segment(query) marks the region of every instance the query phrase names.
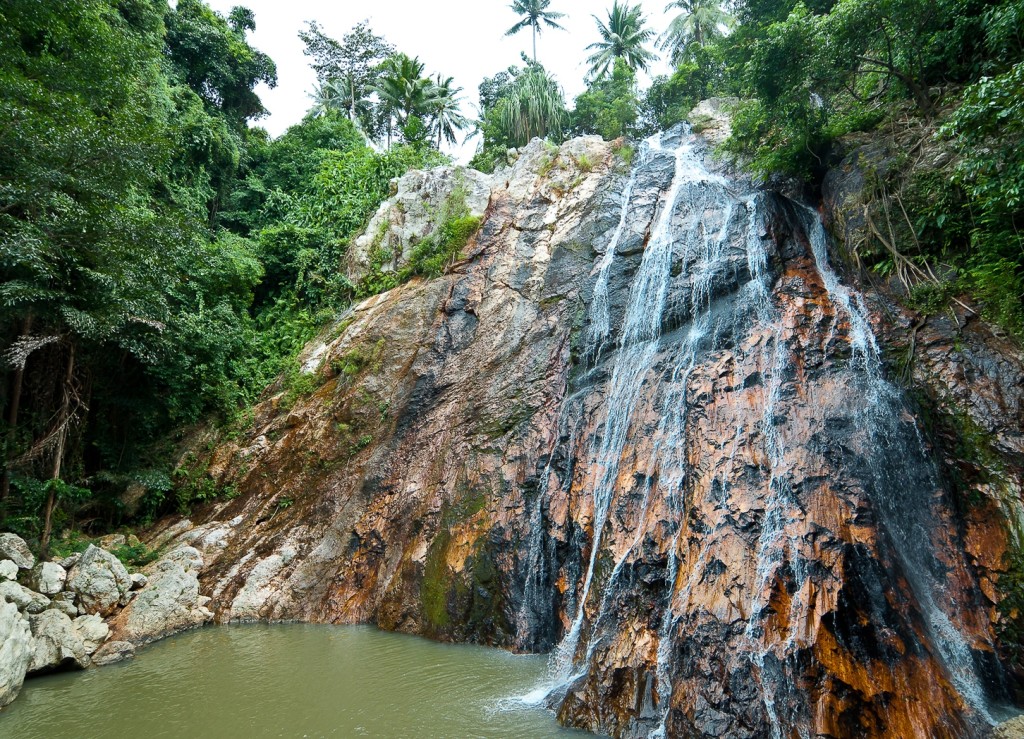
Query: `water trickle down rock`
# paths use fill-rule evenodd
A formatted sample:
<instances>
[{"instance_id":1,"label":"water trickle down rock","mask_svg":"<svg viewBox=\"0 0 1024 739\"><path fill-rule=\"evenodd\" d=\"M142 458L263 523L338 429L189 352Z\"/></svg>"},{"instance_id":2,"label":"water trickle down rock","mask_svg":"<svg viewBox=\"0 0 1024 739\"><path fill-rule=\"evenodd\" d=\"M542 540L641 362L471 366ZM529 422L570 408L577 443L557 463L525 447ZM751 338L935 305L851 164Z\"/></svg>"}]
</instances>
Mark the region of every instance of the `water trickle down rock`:
<instances>
[{"instance_id":1,"label":"water trickle down rock","mask_svg":"<svg viewBox=\"0 0 1024 739\"><path fill-rule=\"evenodd\" d=\"M549 648L559 641L552 696L565 723L624 736L969 736L980 733L998 670L994 656L995 602L980 591L974 565L1000 557L1004 531L968 548L960 516L901 395L884 381L863 305L828 269L817 228L803 209L710 167L707 148L683 130L647 142L630 177L623 177L610 146L591 139L571 141L555 153L533 144L494 187L482 229L455 270L437 280L413 282L361 303L328 338L314 369L322 386L286 411L273 398L258 406L250 435L216 450L217 483L233 485L241 495L197 511L192 524L169 521L154 535L198 546L206 563L199 580L219 619L251 618L377 623L385 628L527 649Z\"/></svg>"}]
</instances>

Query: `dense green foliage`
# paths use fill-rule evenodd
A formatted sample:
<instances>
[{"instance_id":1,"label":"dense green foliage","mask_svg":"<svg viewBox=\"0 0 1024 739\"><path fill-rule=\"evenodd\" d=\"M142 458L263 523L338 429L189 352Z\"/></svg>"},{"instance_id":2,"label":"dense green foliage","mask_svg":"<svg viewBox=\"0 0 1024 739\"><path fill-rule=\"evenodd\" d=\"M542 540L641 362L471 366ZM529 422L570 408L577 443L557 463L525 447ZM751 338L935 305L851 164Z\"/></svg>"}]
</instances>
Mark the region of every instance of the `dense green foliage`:
<instances>
[{"instance_id":1,"label":"dense green foliage","mask_svg":"<svg viewBox=\"0 0 1024 739\"><path fill-rule=\"evenodd\" d=\"M496 166L504 163L507 149L524 146L535 137L560 140L566 128L569 117L561 88L542 66L528 61L522 70L515 67L486 80L480 85L481 119L477 125L483 136L482 147L470 165L484 171L492 171Z\"/></svg>"},{"instance_id":2,"label":"dense green foliage","mask_svg":"<svg viewBox=\"0 0 1024 739\"><path fill-rule=\"evenodd\" d=\"M353 285L341 269L350 244L405 170L447 162L438 150L466 128L460 87L394 47L363 22L337 41L312 22L300 36L318 80L308 116L276 140L253 125L265 112L256 85L276 83L275 63L248 42L255 16L242 7L223 17L198 0L81 0L70 4L9 0L0 6L0 326L4 349L0 404L0 437L5 462L0 494L2 524L45 543L51 529L83 517L101 527L124 519L121 495L126 488L147 491L143 512L190 504L224 492L170 473L175 433L202 420L230 425L280 375L290 397L301 395L293 357L327 320L351 302L416 276L435 277L456 261L479 224L456 196L437 217L440 226L398 270L385 242L373 249L370 275ZM536 34L563 18L549 0L517 0L510 6L519 20L507 33L532 32L534 56L482 82L477 127L483 141L472 165L489 172L536 136L557 142L576 134L639 138L676 124L703 98L737 96L732 138L724 146L762 176L795 175L815 186L855 133L921 131L921 142L952 153L940 167L916 170L908 152L874 183L878 202L899 206L898 223L857 254L868 268L906 278L914 306L936 312L958 295L1018 336L1024 335L1024 245L1020 232L1024 164L1024 0L673 0L669 27L652 29L638 7L616 0L596 21L586 88L569 111L558 81L536 60ZM652 63L654 38L674 68L641 92L637 75Z\"/></svg>"},{"instance_id":3,"label":"dense green foliage","mask_svg":"<svg viewBox=\"0 0 1024 739\"><path fill-rule=\"evenodd\" d=\"M144 509L154 513L174 499L199 500L212 491L196 491L170 476L172 431L211 417L230 424L291 361L293 354L356 293L339 269L349 241L388 194L391 180L408 169L447 161L428 145L427 137L377 153L368 145L350 108L317 110L274 142L249 124L265 112L254 87L276 81L275 64L245 40L254 16L242 7L223 18L199 0L179 0L173 9L160 0L92 0L56 4L12 0L0 9L0 289L0 327L6 349L0 397L4 467L0 504L2 524L46 545L51 532L83 517L101 526L122 521L121 492L132 487L148 491ZM437 138L451 140L462 122L452 81L438 78L425 119L439 122Z\"/></svg>"}]
</instances>

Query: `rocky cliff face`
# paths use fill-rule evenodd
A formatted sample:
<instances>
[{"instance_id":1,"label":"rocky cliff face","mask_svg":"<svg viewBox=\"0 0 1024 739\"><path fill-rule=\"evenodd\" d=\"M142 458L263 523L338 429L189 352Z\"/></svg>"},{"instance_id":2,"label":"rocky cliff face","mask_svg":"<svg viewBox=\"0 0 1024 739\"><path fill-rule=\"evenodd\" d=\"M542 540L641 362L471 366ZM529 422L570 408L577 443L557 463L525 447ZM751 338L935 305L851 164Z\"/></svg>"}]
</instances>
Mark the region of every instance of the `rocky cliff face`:
<instances>
[{"instance_id":1,"label":"rocky cliff face","mask_svg":"<svg viewBox=\"0 0 1024 739\"><path fill-rule=\"evenodd\" d=\"M1000 600L1019 488L979 461L964 462L956 438L924 422L919 404L894 383L876 334L893 343L913 317L847 287L828 264L828 242L817 214L715 167L704 141L678 129L645 143L634 156L596 139L577 139L553 151L536 141L493 183L482 226L459 263L440 279L408 283L354 307L303 358L320 387L297 401L281 392L258 406L251 430L213 451L208 474L240 493L154 531L154 543L176 541L202 551L201 586L219 620L294 619L338 623L372 622L386 628L526 650L555 650L547 697L566 724L622 736L979 736L1012 683L1001 668ZM911 374L937 403L954 402L981 420L999 453L1018 454L1023 364L1017 348L966 339L951 364L939 325L916 333ZM974 463L973 499L951 474Z\"/></svg>"}]
</instances>

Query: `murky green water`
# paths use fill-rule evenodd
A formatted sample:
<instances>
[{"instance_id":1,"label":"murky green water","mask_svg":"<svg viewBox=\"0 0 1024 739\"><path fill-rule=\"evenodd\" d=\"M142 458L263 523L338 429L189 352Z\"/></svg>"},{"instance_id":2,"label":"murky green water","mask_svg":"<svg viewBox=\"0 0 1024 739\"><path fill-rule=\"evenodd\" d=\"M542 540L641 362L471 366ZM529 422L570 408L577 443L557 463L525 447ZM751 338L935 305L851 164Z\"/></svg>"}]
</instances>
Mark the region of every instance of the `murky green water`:
<instances>
[{"instance_id":1,"label":"murky green water","mask_svg":"<svg viewBox=\"0 0 1024 739\"><path fill-rule=\"evenodd\" d=\"M23 739L153 739L157 737L209 737L219 739L270 737L378 737L419 739L429 737L564 737L576 735L557 726L552 715L538 708L503 708L502 699L529 691L544 674L544 657L514 655L481 647L444 645L409 636L384 633L369 627L338 627L299 625L254 625L210 628L176 637L143 649L134 660L114 666L29 680L18 699L0 714L0 737Z\"/></svg>"}]
</instances>

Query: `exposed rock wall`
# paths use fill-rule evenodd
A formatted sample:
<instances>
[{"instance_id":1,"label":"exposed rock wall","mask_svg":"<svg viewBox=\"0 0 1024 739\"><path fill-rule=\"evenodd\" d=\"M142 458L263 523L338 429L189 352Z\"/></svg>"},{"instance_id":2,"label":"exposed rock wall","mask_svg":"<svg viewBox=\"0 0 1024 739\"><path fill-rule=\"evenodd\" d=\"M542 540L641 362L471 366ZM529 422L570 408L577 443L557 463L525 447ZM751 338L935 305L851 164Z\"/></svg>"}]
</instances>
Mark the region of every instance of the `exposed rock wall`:
<instances>
[{"instance_id":1,"label":"exposed rock wall","mask_svg":"<svg viewBox=\"0 0 1024 739\"><path fill-rule=\"evenodd\" d=\"M291 619L338 623L373 622L385 628L531 650L557 649L561 683L551 696L565 723L623 736L969 736L983 733L987 705L1008 695L999 664L999 589L1018 490L991 475L977 477L978 504L967 507L949 473L959 464L956 449L913 415L918 406L885 376L867 321L891 344L911 319L874 295L863 305L829 269L814 219L799 207L716 169L703 145L678 131L644 149L632 177L611 146L594 139L573 140L554 153L536 141L492 188L483 225L462 262L438 280L409 283L357 306L305 354L305 367L322 381L316 391L285 408L281 394L257 406L251 430L212 453L210 474L241 493L153 531L154 541L193 546L204 558L199 584L218 620ZM1015 455L1020 431L1020 354L978 336L953 367L938 325L918 329L911 373L937 397L970 408L997 448ZM971 380L970 365L991 379Z\"/></svg>"}]
</instances>

